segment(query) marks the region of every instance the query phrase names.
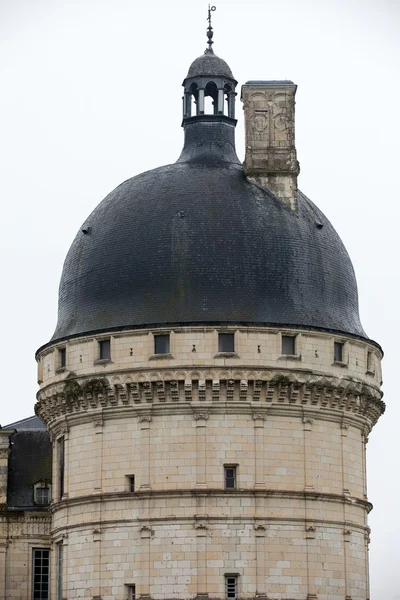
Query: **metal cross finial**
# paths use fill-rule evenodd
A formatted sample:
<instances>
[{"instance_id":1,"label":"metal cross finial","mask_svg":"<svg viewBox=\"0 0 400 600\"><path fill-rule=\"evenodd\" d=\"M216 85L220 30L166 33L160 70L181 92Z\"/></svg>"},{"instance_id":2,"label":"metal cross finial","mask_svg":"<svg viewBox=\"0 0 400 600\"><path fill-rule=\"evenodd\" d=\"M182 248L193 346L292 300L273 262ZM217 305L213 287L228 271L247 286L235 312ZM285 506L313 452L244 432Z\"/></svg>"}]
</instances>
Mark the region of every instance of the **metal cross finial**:
<instances>
[{"instance_id":1,"label":"metal cross finial","mask_svg":"<svg viewBox=\"0 0 400 600\"><path fill-rule=\"evenodd\" d=\"M211 22L211 13L216 10L216 6L210 6L209 4L208 11L208 17L207 19L209 24L208 27L207 32L208 44L208 48L206 48L205 53L213 53L212 47L213 41L213 30Z\"/></svg>"}]
</instances>

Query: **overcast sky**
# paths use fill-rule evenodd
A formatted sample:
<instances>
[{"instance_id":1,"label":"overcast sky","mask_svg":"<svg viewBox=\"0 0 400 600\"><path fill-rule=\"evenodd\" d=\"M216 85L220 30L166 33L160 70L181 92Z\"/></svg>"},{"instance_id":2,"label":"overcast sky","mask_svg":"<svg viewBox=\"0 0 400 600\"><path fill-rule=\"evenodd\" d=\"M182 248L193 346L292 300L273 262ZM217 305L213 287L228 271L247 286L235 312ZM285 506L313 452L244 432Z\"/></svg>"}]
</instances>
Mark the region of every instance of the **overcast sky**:
<instances>
[{"instance_id":1,"label":"overcast sky","mask_svg":"<svg viewBox=\"0 0 400 600\"><path fill-rule=\"evenodd\" d=\"M199 0L172 1L98 0L0 0L1 127L0 146L0 183L2 214L1 252L3 339L1 346L2 390L0 421L3 425L32 414L37 389L34 351L49 340L55 328L58 286L64 257L81 223L98 203L122 181L145 170L176 161L182 145L181 114L182 82L191 61L204 52L207 3ZM400 600L399 549L399 456L398 443L400 411L396 380L400 357L399 280L399 51L400 4L398 0L331 0L229 1L218 1L214 17L215 52L227 61L240 85L251 79L291 79L297 84L296 133L298 156L301 167L299 186L325 213L340 234L352 258L358 279L362 322L367 334L385 348L384 387L387 412L372 432L368 446L369 498L376 506L370 516L372 542L370 547L372 600ZM242 159L244 146L242 113L238 99L237 149Z\"/></svg>"}]
</instances>

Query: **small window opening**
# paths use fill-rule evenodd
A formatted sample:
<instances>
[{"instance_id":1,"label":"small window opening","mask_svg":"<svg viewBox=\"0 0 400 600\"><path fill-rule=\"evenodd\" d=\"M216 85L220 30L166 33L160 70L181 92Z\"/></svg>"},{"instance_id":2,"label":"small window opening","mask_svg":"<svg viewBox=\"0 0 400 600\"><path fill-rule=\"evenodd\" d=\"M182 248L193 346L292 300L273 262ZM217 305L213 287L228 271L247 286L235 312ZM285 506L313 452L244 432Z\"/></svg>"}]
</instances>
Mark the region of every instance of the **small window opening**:
<instances>
[{"instance_id":1,"label":"small window opening","mask_svg":"<svg viewBox=\"0 0 400 600\"><path fill-rule=\"evenodd\" d=\"M64 472L65 466L64 462L65 450L65 441L63 437L58 440L57 445L57 451L58 473L58 499L61 500L64 493Z\"/></svg>"},{"instance_id":2,"label":"small window opening","mask_svg":"<svg viewBox=\"0 0 400 600\"><path fill-rule=\"evenodd\" d=\"M218 337L219 345L219 352L234 352L235 350L234 339L234 334L228 333L220 333Z\"/></svg>"},{"instance_id":3,"label":"small window opening","mask_svg":"<svg viewBox=\"0 0 400 600\"><path fill-rule=\"evenodd\" d=\"M343 362L343 350L344 344L339 342L334 342L334 361L337 362Z\"/></svg>"},{"instance_id":4,"label":"small window opening","mask_svg":"<svg viewBox=\"0 0 400 600\"><path fill-rule=\"evenodd\" d=\"M99 356L100 360L110 360L111 356L111 352L110 339L106 339L104 340L100 340L99 343Z\"/></svg>"},{"instance_id":5,"label":"small window opening","mask_svg":"<svg viewBox=\"0 0 400 600\"><path fill-rule=\"evenodd\" d=\"M127 476L128 478L129 493L130 492L132 493L135 492L135 476L133 475Z\"/></svg>"},{"instance_id":6,"label":"small window opening","mask_svg":"<svg viewBox=\"0 0 400 600\"><path fill-rule=\"evenodd\" d=\"M128 600L136 600L136 586L134 585L129 585L128 588Z\"/></svg>"},{"instance_id":7,"label":"small window opening","mask_svg":"<svg viewBox=\"0 0 400 600\"><path fill-rule=\"evenodd\" d=\"M57 546L57 571L56 590L56 594L57 600L63 600L63 543L58 541Z\"/></svg>"},{"instance_id":8,"label":"small window opening","mask_svg":"<svg viewBox=\"0 0 400 600\"><path fill-rule=\"evenodd\" d=\"M205 87L204 96L205 94L204 103L205 101L204 108L204 114L218 114L218 89L216 83L210 80Z\"/></svg>"},{"instance_id":9,"label":"small window opening","mask_svg":"<svg viewBox=\"0 0 400 600\"><path fill-rule=\"evenodd\" d=\"M59 368L65 368L66 366L66 348L64 347L65 348L60 348L58 351L58 358Z\"/></svg>"},{"instance_id":10,"label":"small window opening","mask_svg":"<svg viewBox=\"0 0 400 600\"><path fill-rule=\"evenodd\" d=\"M226 599L229 600L237 600L238 595L237 590L237 576L226 576Z\"/></svg>"},{"instance_id":11,"label":"small window opening","mask_svg":"<svg viewBox=\"0 0 400 600\"><path fill-rule=\"evenodd\" d=\"M282 335L282 355L295 355L295 336Z\"/></svg>"},{"instance_id":12,"label":"small window opening","mask_svg":"<svg viewBox=\"0 0 400 600\"><path fill-rule=\"evenodd\" d=\"M33 548L33 583L32 600L48 600L49 596L49 583L50 555L49 549Z\"/></svg>"},{"instance_id":13,"label":"small window opening","mask_svg":"<svg viewBox=\"0 0 400 600\"><path fill-rule=\"evenodd\" d=\"M225 466L224 469L225 485L225 489L236 489L236 483L237 467L235 466Z\"/></svg>"},{"instance_id":14,"label":"small window opening","mask_svg":"<svg viewBox=\"0 0 400 600\"><path fill-rule=\"evenodd\" d=\"M170 351L170 336L168 335L155 335L154 338L154 353L157 354L168 354Z\"/></svg>"},{"instance_id":15,"label":"small window opening","mask_svg":"<svg viewBox=\"0 0 400 600\"><path fill-rule=\"evenodd\" d=\"M367 372L372 373L374 372L374 356L372 352L368 351L367 354Z\"/></svg>"},{"instance_id":16,"label":"small window opening","mask_svg":"<svg viewBox=\"0 0 400 600\"><path fill-rule=\"evenodd\" d=\"M36 504L43 506L48 505L50 501L50 488L46 482L42 481L34 487L34 499Z\"/></svg>"}]
</instances>

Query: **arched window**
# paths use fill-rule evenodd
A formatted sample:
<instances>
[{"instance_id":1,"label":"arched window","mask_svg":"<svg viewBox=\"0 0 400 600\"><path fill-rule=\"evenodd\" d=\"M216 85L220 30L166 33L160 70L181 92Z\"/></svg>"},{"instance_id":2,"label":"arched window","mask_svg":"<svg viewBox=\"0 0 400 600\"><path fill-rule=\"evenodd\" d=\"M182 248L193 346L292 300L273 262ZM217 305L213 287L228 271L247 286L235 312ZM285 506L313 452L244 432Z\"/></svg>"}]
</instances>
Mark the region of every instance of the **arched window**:
<instances>
[{"instance_id":1,"label":"arched window","mask_svg":"<svg viewBox=\"0 0 400 600\"><path fill-rule=\"evenodd\" d=\"M198 114L198 86L196 83L192 83L189 90L190 92L190 104L191 102L190 111L190 116L194 116Z\"/></svg>"},{"instance_id":2,"label":"arched window","mask_svg":"<svg viewBox=\"0 0 400 600\"><path fill-rule=\"evenodd\" d=\"M218 110L218 89L216 84L212 81L207 83L205 90L205 107L204 114L217 114Z\"/></svg>"}]
</instances>

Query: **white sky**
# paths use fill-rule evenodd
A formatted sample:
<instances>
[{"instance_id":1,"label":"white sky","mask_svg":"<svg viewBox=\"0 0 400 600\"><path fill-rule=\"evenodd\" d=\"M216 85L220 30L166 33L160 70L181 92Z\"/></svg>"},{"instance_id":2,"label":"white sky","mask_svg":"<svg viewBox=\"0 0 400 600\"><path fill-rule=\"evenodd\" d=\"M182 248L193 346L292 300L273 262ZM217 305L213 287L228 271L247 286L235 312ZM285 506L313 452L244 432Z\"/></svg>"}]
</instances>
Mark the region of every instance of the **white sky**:
<instances>
[{"instance_id":1,"label":"white sky","mask_svg":"<svg viewBox=\"0 0 400 600\"><path fill-rule=\"evenodd\" d=\"M182 82L191 61L204 52L207 2L191 0L169 2L124 0L0 0L0 76L1 86L0 187L2 212L1 251L3 341L1 345L2 393L0 420L3 425L32 414L37 389L34 351L50 339L56 324L57 294L63 260L79 226L102 198L122 181L138 173L177 160L182 144L181 115ZM371 434L368 449L369 473L369 498L376 506L371 514L372 540L370 549L372 600L400 600L398 500L400 491L397 439L400 414L395 384L399 358L399 215L399 47L400 5L398 0L325 0L235 1L221 0L214 15L215 52L227 61L240 85L250 79L291 79L297 84L296 127L298 157L301 165L300 188L323 210L339 232L351 256L358 279L362 322L368 334L383 346L386 413ZM241 105L238 98L237 149L242 158L244 142Z\"/></svg>"}]
</instances>

